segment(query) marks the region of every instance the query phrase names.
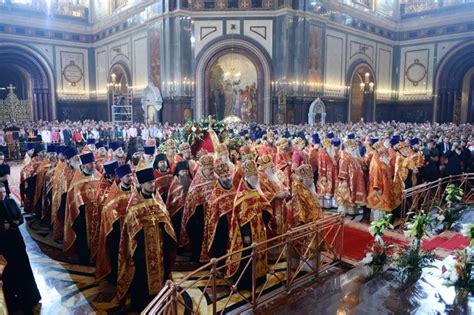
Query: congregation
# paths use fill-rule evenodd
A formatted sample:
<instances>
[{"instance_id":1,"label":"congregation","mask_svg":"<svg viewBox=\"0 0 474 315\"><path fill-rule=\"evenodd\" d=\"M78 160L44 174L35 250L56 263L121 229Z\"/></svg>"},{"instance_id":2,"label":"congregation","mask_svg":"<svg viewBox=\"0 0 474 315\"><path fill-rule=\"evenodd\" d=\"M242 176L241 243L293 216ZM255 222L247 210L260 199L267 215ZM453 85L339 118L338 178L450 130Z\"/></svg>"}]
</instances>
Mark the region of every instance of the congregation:
<instances>
[{"instance_id":1,"label":"congregation","mask_svg":"<svg viewBox=\"0 0 474 315\"><path fill-rule=\"evenodd\" d=\"M374 220L389 212L399 217L403 190L424 182L473 170L474 138L473 125L393 122L310 125L271 125L219 122L210 117L200 122L189 122L184 125L172 124L141 124L117 125L110 122L40 122L25 124L20 127L11 124L5 125L1 134L0 181L7 197L9 168L4 160L25 154L22 164L20 190L21 202L25 212L34 215L52 230L55 239L63 244L64 252L75 252L82 264L96 266L96 279L106 279L116 286L116 297L119 302L130 296L133 310L141 311L160 290L169 277L177 254L189 253L191 261L204 264L212 258L235 252L285 232L290 228L313 221L330 212L343 212L355 220L366 221ZM247 289L254 271L258 282L266 273L265 262L244 271L246 260L226 266L225 277L239 280L239 289ZM21 295L37 292L29 287L26 293L18 286L7 297L7 304L27 302L34 306L39 300L38 295L26 297ZM12 219L5 218L2 234L21 224L16 213ZM4 292L8 293L9 283L6 275ZM261 256L258 261L266 262L267 257Z\"/></svg>"}]
</instances>

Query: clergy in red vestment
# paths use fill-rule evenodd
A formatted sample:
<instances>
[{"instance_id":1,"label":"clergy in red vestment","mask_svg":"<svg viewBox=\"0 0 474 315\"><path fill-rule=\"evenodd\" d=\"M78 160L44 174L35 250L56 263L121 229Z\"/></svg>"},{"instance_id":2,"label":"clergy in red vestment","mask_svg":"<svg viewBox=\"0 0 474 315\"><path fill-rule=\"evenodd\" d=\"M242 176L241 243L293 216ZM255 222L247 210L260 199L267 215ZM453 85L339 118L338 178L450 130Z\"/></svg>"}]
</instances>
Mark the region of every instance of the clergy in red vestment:
<instances>
[{"instance_id":1,"label":"clergy in red vestment","mask_svg":"<svg viewBox=\"0 0 474 315\"><path fill-rule=\"evenodd\" d=\"M155 183L157 192L161 197L164 203L166 204L170 185L173 178L173 175L170 169L168 160L166 154L160 152L156 157L154 163L154 167Z\"/></svg>"},{"instance_id":2,"label":"clergy in red vestment","mask_svg":"<svg viewBox=\"0 0 474 315\"><path fill-rule=\"evenodd\" d=\"M79 256L80 263L88 265L91 261L91 257L94 257L97 249L99 213L98 208L97 194L100 181L100 177L95 168L94 157L92 153L87 153L80 156L81 164L81 169L76 171L72 180L68 192L67 197L65 217L64 248L65 253L75 248Z\"/></svg>"},{"instance_id":3,"label":"clergy in red vestment","mask_svg":"<svg viewBox=\"0 0 474 315\"><path fill-rule=\"evenodd\" d=\"M272 218L273 212L270 204L261 191L259 181L258 171L256 163L252 160L248 160L242 166L244 173L244 177L241 181L237 190L237 194L234 201L227 253L236 253L227 259L226 277L234 277L234 280L241 279L236 285L239 289L251 290L252 286L252 277L253 269L251 265L246 269L245 268L250 258L239 260L243 257L250 255L252 250L250 246L253 243L261 243L267 240L267 229ZM266 251L258 253L255 271L256 285L258 286L264 283L266 279L267 267L268 263ZM242 248L247 248L246 250L239 252Z\"/></svg>"},{"instance_id":4,"label":"clergy in red vestment","mask_svg":"<svg viewBox=\"0 0 474 315\"><path fill-rule=\"evenodd\" d=\"M292 164L291 168L292 170L293 171L301 165L305 164L309 164L309 156L308 152L305 151L306 145L305 140L301 139L303 138L297 137L293 142Z\"/></svg>"},{"instance_id":5,"label":"clergy in red vestment","mask_svg":"<svg viewBox=\"0 0 474 315\"><path fill-rule=\"evenodd\" d=\"M390 163L391 158L388 150L380 140L374 146L375 152L371 160L371 163L369 169L369 179L367 203L367 207L371 209L371 220L377 220L385 214L392 211L395 208L393 194L393 178L394 170Z\"/></svg>"},{"instance_id":6,"label":"clergy in red vestment","mask_svg":"<svg viewBox=\"0 0 474 315\"><path fill-rule=\"evenodd\" d=\"M40 144L31 143L27 143L27 153L25 156L25 162L20 172L20 191L21 201L23 206L26 213L34 213L34 199L36 188L36 181L38 173L38 169L40 165L42 160L40 159L39 154L42 150Z\"/></svg>"},{"instance_id":7,"label":"clergy in red vestment","mask_svg":"<svg viewBox=\"0 0 474 315\"><path fill-rule=\"evenodd\" d=\"M65 214L67 198L67 194L76 170L80 168L80 164L79 153L75 147L65 147L61 155L65 156L63 162L60 161L56 167L53 177L52 188L51 220L51 222L53 229L53 236L54 240L63 240L64 236Z\"/></svg>"},{"instance_id":8,"label":"clergy in red vestment","mask_svg":"<svg viewBox=\"0 0 474 315\"><path fill-rule=\"evenodd\" d=\"M338 205L338 210L349 215L357 215L363 213L361 207L366 205L367 192L366 191L366 181L364 171L365 166L363 161L359 154L358 147L354 134L349 134L346 141L344 143L344 150L339 151L338 186L336 192L336 202Z\"/></svg>"},{"instance_id":9,"label":"clergy in red vestment","mask_svg":"<svg viewBox=\"0 0 474 315\"><path fill-rule=\"evenodd\" d=\"M322 214L313 178L312 169L310 165L301 165L295 172L297 177L293 184L293 196L291 202L291 226L293 227L312 222L320 218Z\"/></svg>"},{"instance_id":10,"label":"clergy in red vestment","mask_svg":"<svg viewBox=\"0 0 474 315\"><path fill-rule=\"evenodd\" d=\"M96 263L96 271L95 275L98 280L107 277L110 282L115 284L117 280L119 246L121 229L123 225L129 200L131 196L132 188L132 171L129 164L124 165L116 168L115 172L120 181L119 184L113 183L106 199L103 204L101 215L99 234L98 247Z\"/></svg>"},{"instance_id":11,"label":"clergy in red vestment","mask_svg":"<svg viewBox=\"0 0 474 315\"><path fill-rule=\"evenodd\" d=\"M226 250L228 242L230 221L231 221L233 205L236 194L236 188L232 183L232 175L228 163L225 163L220 160L215 160L215 172L218 177L213 190L209 199L208 209L205 214L204 236L201 254L201 261L206 261L213 257L220 257L226 254Z\"/></svg>"},{"instance_id":12,"label":"clergy in red vestment","mask_svg":"<svg viewBox=\"0 0 474 315\"><path fill-rule=\"evenodd\" d=\"M288 209L286 200L290 195L289 188L284 186L285 174L279 170L277 171L274 166L273 161L270 155L264 155L258 159L260 187L266 198L270 203L273 210L272 231L272 236L280 235L286 232L289 227L288 220Z\"/></svg>"},{"instance_id":13,"label":"clergy in red vestment","mask_svg":"<svg viewBox=\"0 0 474 315\"><path fill-rule=\"evenodd\" d=\"M222 161L223 163L227 164L230 170L231 177L233 178L236 171L235 165L230 161L230 158L228 149L226 145L226 144L221 143L216 146L215 151L215 159L218 160Z\"/></svg>"},{"instance_id":14,"label":"clergy in red vestment","mask_svg":"<svg viewBox=\"0 0 474 315\"><path fill-rule=\"evenodd\" d=\"M179 153L180 154L175 157L176 162L183 161L187 161L189 166L191 176L194 177L199 167L199 163L198 163L191 158L193 158L192 153L191 147L187 142L183 142L178 146Z\"/></svg>"},{"instance_id":15,"label":"clergy in red vestment","mask_svg":"<svg viewBox=\"0 0 474 315\"><path fill-rule=\"evenodd\" d=\"M275 157L275 161L274 161L276 169L282 171L285 175L284 185L289 187L291 182L291 175L292 155L292 151L290 143L287 138L282 138L277 141L277 152Z\"/></svg>"},{"instance_id":16,"label":"clergy in red vestment","mask_svg":"<svg viewBox=\"0 0 474 315\"><path fill-rule=\"evenodd\" d=\"M323 141L323 148L319 151L318 168L318 176L317 191L320 198L320 203L322 207L327 209L333 207L335 204L334 195L337 183L337 154L335 146L332 145L332 139L334 138L334 134L331 131Z\"/></svg>"},{"instance_id":17,"label":"clergy in red vestment","mask_svg":"<svg viewBox=\"0 0 474 315\"><path fill-rule=\"evenodd\" d=\"M207 210L209 198L213 190L216 179L214 172L214 160L213 155L207 154L199 158L200 166L198 171L192 182L187 195L183 212L180 240L180 246L184 247L191 243L192 253L191 260L195 262L205 262L200 260L200 256L202 248L202 244L204 235L204 220Z\"/></svg>"},{"instance_id":18,"label":"clergy in red vestment","mask_svg":"<svg viewBox=\"0 0 474 315\"><path fill-rule=\"evenodd\" d=\"M96 150L94 153L94 157L96 161L96 169L101 173L105 172L104 171L103 168L103 164L108 161L107 150L103 143L102 142L98 142L94 145L96 146Z\"/></svg>"},{"instance_id":19,"label":"clergy in red vestment","mask_svg":"<svg viewBox=\"0 0 474 315\"><path fill-rule=\"evenodd\" d=\"M137 180L140 186L138 190L133 190L127 207L126 214L123 224L120 241L117 286L117 300L122 301L129 292L131 294L132 311L141 312L163 287L166 280L170 279L172 266L175 258L176 238L168 212L160 197L155 194L155 182L152 167L136 171Z\"/></svg>"},{"instance_id":20,"label":"clergy in red vestment","mask_svg":"<svg viewBox=\"0 0 474 315\"><path fill-rule=\"evenodd\" d=\"M167 194L166 205L168 211L170 215L175 233L178 241L180 239L181 231L181 227L184 207L186 199L192 180L190 173L188 161L179 161L176 165L172 180Z\"/></svg>"}]
</instances>

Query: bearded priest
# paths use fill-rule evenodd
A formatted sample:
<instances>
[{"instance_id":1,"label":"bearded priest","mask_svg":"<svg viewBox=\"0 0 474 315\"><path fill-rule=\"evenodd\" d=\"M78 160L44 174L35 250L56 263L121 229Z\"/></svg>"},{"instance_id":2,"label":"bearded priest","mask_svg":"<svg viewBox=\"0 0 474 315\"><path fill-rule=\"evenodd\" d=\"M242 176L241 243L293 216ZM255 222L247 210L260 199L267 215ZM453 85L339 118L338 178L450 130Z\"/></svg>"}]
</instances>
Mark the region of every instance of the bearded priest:
<instances>
[{"instance_id":1,"label":"bearded priest","mask_svg":"<svg viewBox=\"0 0 474 315\"><path fill-rule=\"evenodd\" d=\"M133 311L142 311L163 287L166 280L170 278L170 272L175 259L176 238L168 212L161 198L155 194L155 181L152 168L145 168L136 172L139 189L132 192L121 234L119 254L117 289L117 298L120 302L130 292Z\"/></svg>"},{"instance_id":2,"label":"bearded priest","mask_svg":"<svg viewBox=\"0 0 474 315\"><path fill-rule=\"evenodd\" d=\"M250 246L254 243L261 243L267 240L267 229L273 216L273 212L270 204L261 191L260 186L257 166L254 160L247 160L242 166L244 173L244 177L240 182L234 202L227 253L236 253L228 257L227 262L226 277L232 277L235 279L240 279L236 285L241 290L251 290L253 269L251 265L247 266L248 262L250 258L240 259L251 254L252 250ZM261 247L258 255L257 253L257 260L255 274L257 287L266 281L267 265L268 265L267 252ZM248 248L245 251L239 251L244 248Z\"/></svg>"},{"instance_id":3,"label":"bearded priest","mask_svg":"<svg viewBox=\"0 0 474 315\"><path fill-rule=\"evenodd\" d=\"M226 254L226 250L229 234L229 230L232 214L233 204L236 194L236 187L233 186L232 180L233 180L229 163L225 163L217 159L215 162L215 173L219 176L209 199L209 203L205 218L205 223L203 244L201 254L201 260L204 261L212 257L220 257Z\"/></svg>"}]
</instances>

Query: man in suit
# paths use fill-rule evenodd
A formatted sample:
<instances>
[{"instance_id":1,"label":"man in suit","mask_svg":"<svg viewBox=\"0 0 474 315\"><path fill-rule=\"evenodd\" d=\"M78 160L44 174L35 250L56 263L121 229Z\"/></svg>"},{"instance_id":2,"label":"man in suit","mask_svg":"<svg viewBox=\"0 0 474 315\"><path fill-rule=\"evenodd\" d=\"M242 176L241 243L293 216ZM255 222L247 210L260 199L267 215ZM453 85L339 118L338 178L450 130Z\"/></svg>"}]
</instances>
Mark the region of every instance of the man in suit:
<instances>
[{"instance_id":1,"label":"man in suit","mask_svg":"<svg viewBox=\"0 0 474 315\"><path fill-rule=\"evenodd\" d=\"M452 146L451 144L445 136L441 136L443 137L440 137L440 141L437 146L438 153L440 158L439 160L440 168L440 174L442 178L444 175L444 171L446 167L447 162L447 155L450 150L451 150Z\"/></svg>"}]
</instances>

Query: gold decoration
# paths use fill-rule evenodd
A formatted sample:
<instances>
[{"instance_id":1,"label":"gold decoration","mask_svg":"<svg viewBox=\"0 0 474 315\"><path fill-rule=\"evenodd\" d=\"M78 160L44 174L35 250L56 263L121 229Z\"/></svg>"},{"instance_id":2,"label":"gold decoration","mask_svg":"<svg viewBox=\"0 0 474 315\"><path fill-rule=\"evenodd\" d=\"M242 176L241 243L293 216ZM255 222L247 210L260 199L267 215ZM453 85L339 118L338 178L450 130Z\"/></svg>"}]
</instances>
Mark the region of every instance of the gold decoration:
<instances>
[{"instance_id":1,"label":"gold decoration","mask_svg":"<svg viewBox=\"0 0 474 315\"><path fill-rule=\"evenodd\" d=\"M31 109L32 105L30 100L19 100L15 93L13 91L15 88L11 85L7 88L10 90L7 96L4 100L0 100L0 122L10 122L14 121L19 122L26 122L32 120L31 113Z\"/></svg>"}]
</instances>

